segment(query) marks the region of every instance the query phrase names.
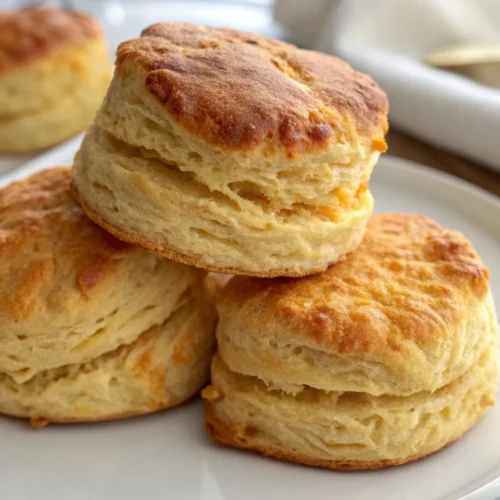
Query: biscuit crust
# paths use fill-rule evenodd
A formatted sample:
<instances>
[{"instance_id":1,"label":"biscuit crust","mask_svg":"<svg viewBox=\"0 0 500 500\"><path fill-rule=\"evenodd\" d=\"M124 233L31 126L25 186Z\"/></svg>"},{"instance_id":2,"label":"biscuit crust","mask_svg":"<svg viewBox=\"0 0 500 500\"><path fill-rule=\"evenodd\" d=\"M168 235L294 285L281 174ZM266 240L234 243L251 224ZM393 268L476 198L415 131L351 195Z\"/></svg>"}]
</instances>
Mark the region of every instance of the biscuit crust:
<instances>
[{"instance_id":1,"label":"biscuit crust","mask_svg":"<svg viewBox=\"0 0 500 500\"><path fill-rule=\"evenodd\" d=\"M0 75L16 67L30 63L38 59L42 59L68 46L80 44L93 39L101 38L101 31L98 22L89 16L73 11L51 7L36 6L23 9L17 12L5 13L0 19Z\"/></svg>"},{"instance_id":2,"label":"biscuit crust","mask_svg":"<svg viewBox=\"0 0 500 500\"><path fill-rule=\"evenodd\" d=\"M458 377L472 365L499 331L489 287L489 272L467 239L458 232L446 230L424 216L396 214L375 214L369 222L364 241L354 253L322 273L297 280L288 279L262 280L235 276L225 288L218 306L220 319L217 331L219 352L230 368L242 373L259 377L273 384L294 385L304 384L324 390L359 391L374 394L409 394L422 390L435 390Z\"/></svg>"},{"instance_id":3,"label":"biscuit crust","mask_svg":"<svg viewBox=\"0 0 500 500\"><path fill-rule=\"evenodd\" d=\"M122 43L118 49L116 65L118 74L126 68L129 63L141 66L146 73L145 83L148 90L162 105L172 118L192 134L199 136L209 143L231 150L255 148L268 141L291 156L314 150L324 149L341 138L342 120L352 121L361 135L376 135L383 145L383 133L387 127L386 117L388 108L387 97L370 78L355 71L346 63L332 56L299 49L291 45L253 34L184 23L160 23L145 29L140 38Z\"/></svg>"},{"instance_id":4,"label":"biscuit crust","mask_svg":"<svg viewBox=\"0 0 500 500\"><path fill-rule=\"evenodd\" d=\"M73 268L75 277L75 285L83 297L89 298L94 290L99 287L112 271L116 262L135 251L134 247L113 237L91 222L75 202L70 192L70 168L59 167L40 172L27 179L12 183L0 191L0 227L2 234L0 249L0 260L9 266L2 274L6 280L7 271L18 274L12 281L14 286L4 290L3 306L0 314L9 319L18 320L36 313L34 302L38 293L44 290L43 285L55 276L55 262L62 266L65 260L72 260L64 274ZM26 259L16 263L15 257L29 252L33 251L34 264L26 266ZM71 242L66 240L71 233Z\"/></svg>"}]
</instances>

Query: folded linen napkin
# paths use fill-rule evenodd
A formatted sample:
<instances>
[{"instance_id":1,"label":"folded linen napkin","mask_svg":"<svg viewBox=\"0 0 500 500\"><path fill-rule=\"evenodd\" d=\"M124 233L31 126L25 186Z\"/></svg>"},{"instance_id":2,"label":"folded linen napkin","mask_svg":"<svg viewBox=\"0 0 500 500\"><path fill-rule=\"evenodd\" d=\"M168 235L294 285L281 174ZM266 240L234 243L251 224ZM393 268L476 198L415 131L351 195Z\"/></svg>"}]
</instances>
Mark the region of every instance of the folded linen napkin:
<instances>
[{"instance_id":1,"label":"folded linen napkin","mask_svg":"<svg viewBox=\"0 0 500 500\"><path fill-rule=\"evenodd\" d=\"M478 84L461 76L428 66L421 61L429 52L456 45L471 43L500 44L500 0L306 0L277 0L274 11L276 20L287 30L292 40L303 46L337 54L358 69L371 75L389 95L391 104L390 119L392 125L432 144L465 156L500 171L500 90Z\"/></svg>"}]
</instances>

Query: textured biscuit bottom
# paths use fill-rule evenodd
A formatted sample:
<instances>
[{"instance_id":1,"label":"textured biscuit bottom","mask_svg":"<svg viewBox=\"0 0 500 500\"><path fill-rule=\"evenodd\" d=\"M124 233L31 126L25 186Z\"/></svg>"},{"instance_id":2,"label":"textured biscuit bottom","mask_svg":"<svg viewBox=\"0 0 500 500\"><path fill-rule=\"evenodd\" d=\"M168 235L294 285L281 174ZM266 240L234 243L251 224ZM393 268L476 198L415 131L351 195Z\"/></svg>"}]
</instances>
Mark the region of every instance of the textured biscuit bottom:
<instances>
[{"instance_id":1,"label":"textured biscuit bottom","mask_svg":"<svg viewBox=\"0 0 500 500\"><path fill-rule=\"evenodd\" d=\"M191 300L161 325L151 328L131 344L124 345L85 364L70 365L41 372L25 383L16 383L9 375L0 374L0 412L15 417L31 418L34 425L51 422L80 422L116 419L153 412L180 404L194 395L207 382L214 341L215 312L212 305L199 301Z\"/></svg>"},{"instance_id":2,"label":"textured biscuit bottom","mask_svg":"<svg viewBox=\"0 0 500 500\"><path fill-rule=\"evenodd\" d=\"M230 371L217 356L212 365L212 385L203 391L203 396L207 399L206 418L207 431L218 444L246 449L279 459L307 465L343 470L373 469L406 463L429 455L458 439L476 423L494 401L498 377L498 350L496 346L486 351L474 366L458 379L433 393L421 392L407 397L385 396L372 396L362 393L325 392L307 388L294 396L280 391L270 390L258 378L239 375Z\"/></svg>"},{"instance_id":3,"label":"textured biscuit bottom","mask_svg":"<svg viewBox=\"0 0 500 500\"><path fill-rule=\"evenodd\" d=\"M94 125L88 132L76 157L72 172L73 192L88 216L96 223L121 240L141 246L170 259L215 272L265 277L286 276L301 276L324 270L331 264L341 259L360 244L373 207L373 199L365 183L342 188L340 197L337 192L331 193L329 204L298 203L281 207L270 207L267 199L237 187L230 197L224 193L211 190L190 172L184 172L176 165L168 164L155 156L155 152L142 150L120 141Z\"/></svg>"}]
</instances>

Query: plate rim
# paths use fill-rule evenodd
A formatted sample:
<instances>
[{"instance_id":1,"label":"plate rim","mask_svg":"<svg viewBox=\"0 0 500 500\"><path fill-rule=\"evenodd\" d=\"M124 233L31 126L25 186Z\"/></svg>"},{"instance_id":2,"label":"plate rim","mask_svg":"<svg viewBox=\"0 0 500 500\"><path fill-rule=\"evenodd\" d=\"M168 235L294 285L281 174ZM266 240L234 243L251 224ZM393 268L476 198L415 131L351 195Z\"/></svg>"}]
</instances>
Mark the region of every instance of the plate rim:
<instances>
[{"instance_id":1,"label":"plate rim","mask_svg":"<svg viewBox=\"0 0 500 500\"><path fill-rule=\"evenodd\" d=\"M391 166L388 168L399 169L402 167L412 172L421 178L425 177L429 177L440 182L444 183L470 195L481 198L494 206L496 210L500 210L500 196L490 192L483 188L474 184L467 180L450 173L436 169L436 168L407 159L388 154L380 157L379 162ZM381 165L376 165L375 170Z\"/></svg>"}]
</instances>

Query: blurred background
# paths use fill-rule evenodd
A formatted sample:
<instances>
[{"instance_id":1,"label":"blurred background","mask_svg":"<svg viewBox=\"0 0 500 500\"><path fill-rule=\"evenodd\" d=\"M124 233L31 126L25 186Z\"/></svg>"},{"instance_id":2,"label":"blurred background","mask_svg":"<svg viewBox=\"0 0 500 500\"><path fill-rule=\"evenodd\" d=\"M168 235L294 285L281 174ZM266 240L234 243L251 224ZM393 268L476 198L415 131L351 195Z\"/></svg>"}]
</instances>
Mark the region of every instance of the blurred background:
<instances>
[{"instance_id":1,"label":"blurred background","mask_svg":"<svg viewBox=\"0 0 500 500\"><path fill-rule=\"evenodd\" d=\"M245 30L291 41L299 46L336 54L347 60L356 68L371 75L389 95L391 101L389 144L389 153L435 167L466 179L500 196L500 156L498 143L500 138L500 0L492 0L327 0L71 0L55 2L25 2L13 0L0 0L0 10L15 9L29 5L45 3L94 14L102 24L111 52L115 50L120 41L137 36L143 28L155 22L171 20L192 22Z\"/></svg>"},{"instance_id":2,"label":"blurred background","mask_svg":"<svg viewBox=\"0 0 500 500\"><path fill-rule=\"evenodd\" d=\"M75 0L39 2L8 0L0 0L1 8L12 9L35 4L53 5L82 11L93 14L101 20L112 49L122 40L137 36L142 28L162 20L187 21L204 24L209 24L262 33L272 36L279 36L283 34L273 21L272 12L273 0Z\"/></svg>"}]
</instances>

